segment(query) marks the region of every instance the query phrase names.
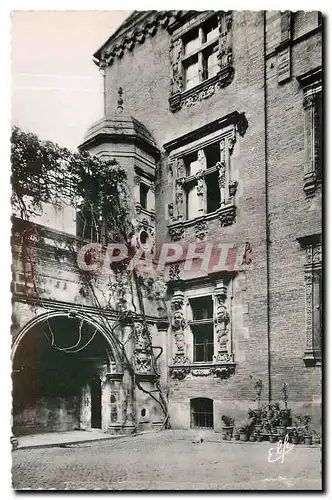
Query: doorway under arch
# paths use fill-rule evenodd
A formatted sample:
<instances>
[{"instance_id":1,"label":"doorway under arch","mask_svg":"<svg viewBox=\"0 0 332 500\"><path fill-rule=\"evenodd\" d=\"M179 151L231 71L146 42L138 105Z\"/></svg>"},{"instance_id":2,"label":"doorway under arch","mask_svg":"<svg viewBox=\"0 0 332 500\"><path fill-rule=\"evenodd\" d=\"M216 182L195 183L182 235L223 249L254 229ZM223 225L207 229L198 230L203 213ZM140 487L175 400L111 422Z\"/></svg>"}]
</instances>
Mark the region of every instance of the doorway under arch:
<instances>
[{"instance_id":1,"label":"doorway under arch","mask_svg":"<svg viewBox=\"0 0 332 500\"><path fill-rule=\"evenodd\" d=\"M112 350L109 343L96 327L82 318L62 314L43 318L35 323L20 337L13 354L13 403L12 407L13 419L13 434L20 435L38 432L61 431L94 427L102 428L101 374L110 371L110 354Z\"/></svg>"},{"instance_id":2,"label":"doorway under arch","mask_svg":"<svg viewBox=\"0 0 332 500\"><path fill-rule=\"evenodd\" d=\"M207 398L194 398L190 400L191 424L191 428L214 428L213 407L213 399Z\"/></svg>"}]
</instances>

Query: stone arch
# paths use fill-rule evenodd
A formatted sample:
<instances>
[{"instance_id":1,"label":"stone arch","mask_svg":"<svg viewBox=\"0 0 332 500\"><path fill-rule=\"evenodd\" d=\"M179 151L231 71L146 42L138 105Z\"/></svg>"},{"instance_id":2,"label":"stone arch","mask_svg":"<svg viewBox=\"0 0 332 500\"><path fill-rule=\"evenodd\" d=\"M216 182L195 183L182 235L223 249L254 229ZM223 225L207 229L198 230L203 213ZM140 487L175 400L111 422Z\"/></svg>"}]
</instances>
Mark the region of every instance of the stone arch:
<instances>
[{"instance_id":1,"label":"stone arch","mask_svg":"<svg viewBox=\"0 0 332 500\"><path fill-rule=\"evenodd\" d=\"M110 392L108 377L111 371L112 376L122 377L121 356L115 341L109 331L99 322L97 317L73 310L63 311L54 310L42 313L25 324L16 337L12 347L13 385L13 430L15 434L94 428L101 428L106 431L109 425L109 411L108 407Z\"/></svg>"},{"instance_id":2,"label":"stone arch","mask_svg":"<svg viewBox=\"0 0 332 500\"><path fill-rule=\"evenodd\" d=\"M12 346L11 359L14 360L15 354L20 342L27 333L36 326L46 320L51 318L62 317L73 317L84 320L92 326L98 329L99 333L103 336L110 346L117 367L117 371L121 371L121 365L119 349L118 348L107 329L102 325L101 325L97 319L79 311L72 311L49 311L41 314L33 318L24 325L16 336Z\"/></svg>"}]
</instances>

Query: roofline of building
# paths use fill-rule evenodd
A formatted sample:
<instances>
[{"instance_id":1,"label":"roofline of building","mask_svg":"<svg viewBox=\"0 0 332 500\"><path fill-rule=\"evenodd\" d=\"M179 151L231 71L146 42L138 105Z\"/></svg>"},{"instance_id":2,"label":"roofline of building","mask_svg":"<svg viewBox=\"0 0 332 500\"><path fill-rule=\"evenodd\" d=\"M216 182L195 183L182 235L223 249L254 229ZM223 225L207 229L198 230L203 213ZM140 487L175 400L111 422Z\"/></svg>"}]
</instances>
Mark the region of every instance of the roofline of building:
<instances>
[{"instance_id":1,"label":"roofline of building","mask_svg":"<svg viewBox=\"0 0 332 500\"><path fill-rule=\"evenodd\" d=\"M157 11L139 11L135 10L130 13L115 31L107 40L92 56L99 61L101 58L101 53L104 48L111 42L115 42L119 38L125 34L128 30L133 28L138 22L149 16L153 12L157 13Z\"/></svg>"}]
</instances>

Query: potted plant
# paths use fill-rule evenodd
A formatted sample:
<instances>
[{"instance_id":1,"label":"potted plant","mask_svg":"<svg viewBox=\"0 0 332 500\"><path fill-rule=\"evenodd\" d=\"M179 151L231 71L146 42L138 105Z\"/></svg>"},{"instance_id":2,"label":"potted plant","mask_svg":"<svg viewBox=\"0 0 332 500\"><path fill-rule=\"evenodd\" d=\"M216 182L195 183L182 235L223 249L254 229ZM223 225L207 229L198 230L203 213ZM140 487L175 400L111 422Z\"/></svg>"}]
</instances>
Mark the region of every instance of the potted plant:
<instances>
[{"instance_id":1,"label":"potted plant","mask_svg":"<svg viewBox=\"0 0 332 500\"><path fill-rule=\"evenodd\" d=\"M267 419L269 420L273 418L274 414L273 406L271 405L269 405L267 412Z\"/></svg>"},{"instance_id":2,"label":"potted plant","mask_svg":"<svg viewBox=\"0 0 332 500\"><path fill-rule=\"evenodd\" d=\"M257 442L262 442L263 440L263 435L261 431L260 430L256 430L258 431L255 431L256 435L256 438Z\"/></svg>"},{"instance_id":3,"label":"potted plant","mask_svg":"<svg viewBox=\"0 0 332 500\"><path fill-rule=\"evenodd\" d=\"M292 444L296 445L300 443L301 439L301 437L298 429L294 429L292 432L291 436L291 440Z\"/></svg>"},{"instance_id":4,"label":"potted plant","mask_svg":"<svg viewBox=\"0 0 332 500\"><path fill-rule=\"evenodd\" d=\"M255 431L261 431L262 429L262 423L264 415L267 412L264 412L262 408L252 409L249 408L248 412L248 416L251 421L252 421L254 425Z\"/></svg>"},{"instance_id":5,"label":"potted plant","mask_svg":"<svg viewBox=\"0 0 332 500\"><path fill-rule=\"evenodd\" d=\"M280 424L286 427L289 425L290 421L290 410L286 408L280 410L279 415Z\"/></svg>"},{"instance_id":6,"label":"potted plant","mask_svg":"<svg viewBox=\"0 0 332 500\"><path fill-rule=\"evenodd\" d=\"M271 443L273 443L277 441L278 440L278 436L277 433L273 433L271 432L269 436L269 439Z\"/></svg>"},{"instance_id":7,"label":"potted plant","mask_svg":"<svg viewBox=\"0 0 332 500\"><path fill-rule=\"evenodd\" d=\"M296 422L300 424L300 425L297 430L299 431L301 428L302 432L302 437L304 440L305 444L310 445L312 444L312 432L310 426L311 418L308 414L303 416L299 415L297 416L296 417Z\"/></svg>"},{"instance_id":8,"label":"potted plant","mask_svg":"<svg viewBox=\"0 0 332 500\"><path fill-rule=\"evenodd\" d=\"M234 440L235 440L239 441L240 439L240 434L236 426L234 426L234 436L233 434Z\"/></svg>"},{"instance_id":9,"label":"potted plant","mask_svg":"<svg viewBox=\"0 0 332 500\"><path fill-rule=\"evenodd\" d=\"M239 428L240 437L240 441L248 441L249 437L251 433L252 425L250 421L248 420L244 420L241 424Z\"/></svg>"},{"instance_id":10,"label":"potted plant","mask_svg":"<svg viewBox=\"0 0 332 500\"><path fill-rule=\"evenodd\" d=\"M221 418L222 422L223 422L222 431L222 438L227 440L231 440L233 435L233 433L234 419L227 415L223 415Z\"/></svg>"}]
</instances>

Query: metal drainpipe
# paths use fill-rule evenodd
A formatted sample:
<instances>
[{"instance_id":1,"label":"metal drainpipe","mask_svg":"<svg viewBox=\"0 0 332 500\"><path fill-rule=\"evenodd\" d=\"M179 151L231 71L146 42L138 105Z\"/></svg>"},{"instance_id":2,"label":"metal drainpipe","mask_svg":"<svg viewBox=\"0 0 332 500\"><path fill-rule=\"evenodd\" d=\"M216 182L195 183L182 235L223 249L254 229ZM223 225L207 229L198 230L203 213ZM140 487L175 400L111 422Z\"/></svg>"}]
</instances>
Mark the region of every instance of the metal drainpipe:
<instances>
[{"instance_id":1,"label":"metal drainpipe","mask_svg":"<svg viewBox=\"0 0 332 500\"><path fill-rule=\"evenodd\" d=\"M271 367L270 338L270 310L269 291L270 287L269 276L270 268L269 253L270 237L269 222L268 199L268 173L267 150L267 88L266 65L266 11L263 11L264 39L264 115L264 149L265 171L265 214L266 236L266 275L267 297L267 340L268 348L267 357L268 365L267 363L268 375L268 402L271 403Z\"/></svg>"}]
</instances>

